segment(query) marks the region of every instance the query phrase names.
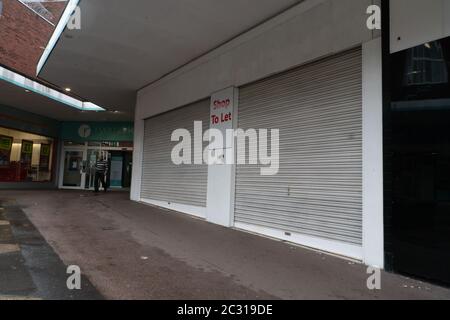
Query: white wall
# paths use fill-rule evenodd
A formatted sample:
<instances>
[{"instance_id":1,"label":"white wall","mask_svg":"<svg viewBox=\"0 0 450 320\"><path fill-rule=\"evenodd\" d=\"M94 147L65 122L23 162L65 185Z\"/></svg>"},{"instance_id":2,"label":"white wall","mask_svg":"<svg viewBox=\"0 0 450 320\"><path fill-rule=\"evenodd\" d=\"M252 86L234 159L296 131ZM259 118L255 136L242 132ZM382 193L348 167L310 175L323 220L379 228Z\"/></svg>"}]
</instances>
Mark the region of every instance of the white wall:
<instances>
[{"instance_id":1,"label":"white wall","mask_svg":"<svg viewBox=\"0 0 450 320\"><path fill-rule=\"evenodd\" d=\"M353 250L351 256L364 260L369 264L383 267L383 251L382 164L382 149L379 144L382 140L382 125L380 115L382 111L381 88L381 43L378 32L369 30L366 26L366 8L372 4L379 4L379 0L307 0L299 5L185 66L139 92L137 97L135 144L133 174L132 199L139 200L142 160L143 120L147 118L208 97L214 92L233 86L238 87L309 62L363 44L364 95L363 99L364 127L364 158L369 161L364 166L364 188L365 200L363 216L367 221L362 228L365 238L363 248ZM224 180L226 185L230 187L230 199L232 200L233 175L227 170L210 170L211 178ZM224 205L223 212L233 211ZM374 198L369 198L373 191ZM370 186L374 180L376 185ZM374 149L370 150L373 142Z\"/></svg>"},{"instance_id":2,"label":"white wall","mask_svg":"<svg viewBox=\"0 0 450 320\"><path fill-rule=\"evenodd\" d=\"M234 226L234 206L235 184L235 172L236 166L233 164L224 164L222 165L208 165L207 209L207 214L206 218L209 222L228 227ZM233 101L231 109L232 113L232 125L216 125L212 128L221 130L226 136L226 129L238 129L238 115L239 93L238 88L228 88L220 92L215 93L211 98L212 101L218 98L222 100L228 98ZM235 140L231 141L226 141L222 148L218 149L210 149L210 152L220 152L224 157L230 161L236 157ZM213 111L213 105L211 105L211 114L215 114ZM226 111L231 111L230 108Z\"/></svg>"},{"instance_id":3,"label":"white wall","mask_svg":"<svg viewBox=\"0 0 450 320\"><path fill-rule=\"evenodd\" d=\"M132 177L130 195L130 199L134 201L140 201L141 197L140 196L141 187L142 171L143 147L145 124L144 120L139 119L136 115L134 126L134 143L133 156Z\"/></svg>"},{"instance_id":4,"label":"white wall","mask_svg":"<svg viewBox=\"0 0 450 320\"><path fill-rule=\"evenodd\" d=\"M373 32L366 28L367 17L366 12L368 6L377 1L367 0L306 0L297 6L187 65L157 82L145 88L138 93L136 113L137 119L144 119L163 112L209 97L212 93L231 86L239 87L243 85L283 71L327 55L340 52L346 49L356 46L373 38Z\"/></svg>"},{"instance_id":5,"label":"white wall","mask_svg":"<svg viewBox=\"0 0 450 320\"><path fill-rule=\"evenodd\" d=\"M391 52L393 53L431 41L450 36L450 0L390 0L391 22Z\"/></svg>"},{"instance_id":6,"label":"white wall","mask_svg":"<svg viewBox=\"0 0 450 320\"><path fill-rule=\"evenodd\" d=\"M383 105L382 78L382 47L381 38L378 38L363 44L363 107L363 252L364 256L363 259L366 264L382 268L384 267L384 245L383 190Z\"/></svg>"}]
</instances>

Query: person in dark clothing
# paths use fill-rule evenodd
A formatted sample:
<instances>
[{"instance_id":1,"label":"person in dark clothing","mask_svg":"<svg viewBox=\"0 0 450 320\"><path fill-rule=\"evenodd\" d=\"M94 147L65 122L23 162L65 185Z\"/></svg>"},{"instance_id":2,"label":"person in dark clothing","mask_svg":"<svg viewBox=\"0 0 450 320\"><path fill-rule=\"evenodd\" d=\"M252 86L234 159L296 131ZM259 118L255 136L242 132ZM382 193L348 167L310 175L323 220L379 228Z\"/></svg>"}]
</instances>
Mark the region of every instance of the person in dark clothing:
<instances>
[{"instance_id":1,"label":"person in dark clothing","mask_svg":"<svg viewBox=\"0 0 450 320\"><path fill-rule=\"evenodd\" d=\"M95 165L95 192L98 193L100 185L100 182L105 191L103 192L107 192L107 176L109 164L108 163L107 157L103 156L101 156L97 161Z\"/></svg>"}]
</instances>

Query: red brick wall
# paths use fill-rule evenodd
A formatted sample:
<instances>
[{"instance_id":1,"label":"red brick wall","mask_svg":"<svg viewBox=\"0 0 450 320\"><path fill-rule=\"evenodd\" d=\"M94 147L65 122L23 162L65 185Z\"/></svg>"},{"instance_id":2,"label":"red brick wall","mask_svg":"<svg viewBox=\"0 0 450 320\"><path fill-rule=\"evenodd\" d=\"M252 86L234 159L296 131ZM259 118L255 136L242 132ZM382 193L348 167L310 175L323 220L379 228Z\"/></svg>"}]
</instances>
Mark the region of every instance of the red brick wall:
<instances>
[{"instance_id":1,"label":"red brick wall","mask_svg":"<svg viewBox=\"0 0 450 320\"><path fill-rule=\"evenodd\" d=\"M66 6L67 2L56 1L54 2L48 2L44 3L45 8L52 13L53 17L54 18L50 21L56 25L58 22Z\"/></svg>"},{"instance_id":2,"label":"red brick wall","mask_svg":"<svg viewBox=\"0 0 450 320\"><path fill-rule=\"evenodd\" d=\"M54 27L17 0L1 0L3 4L2 14L0 18L0 64L24 74L32 78L35 78L36 68L37 64L53 32Z\"/></svg>"}]
</instances>

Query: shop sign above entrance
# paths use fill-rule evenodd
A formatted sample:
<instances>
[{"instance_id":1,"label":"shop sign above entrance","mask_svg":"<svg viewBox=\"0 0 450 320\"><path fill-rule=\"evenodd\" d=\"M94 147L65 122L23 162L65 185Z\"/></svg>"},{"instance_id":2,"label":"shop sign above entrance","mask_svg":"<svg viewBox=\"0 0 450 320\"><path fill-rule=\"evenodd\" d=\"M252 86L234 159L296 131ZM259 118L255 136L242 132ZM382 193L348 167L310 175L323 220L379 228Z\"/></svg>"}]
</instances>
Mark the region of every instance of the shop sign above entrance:
<instances>
[{"instance_id":1,"label":"shop sign above entrance","mask_svg":"<svg viewBox=\"0 0 450 320\"><path fill-rule=\"evenodd\" d=\"M84 124L79 127L78 133L81 138L89 138L91 136L92 132L91 127L88 125Z\"/></svg>"},{"instance_id":2,"label":"shop sign above entrance","mask_svg":"<svg viewBox=\"0 0 450 320\"><path fill-rule=\"evenodd\" d=\"M99 122L89 122L85 123L75 122L66 122L62 124L62 139L66 141L84 142L85 141L102 141L125 142L129 142L133 141L134 135L134 126L132 122L113 122L109 123Z\"/></svg>"}]
</instances>

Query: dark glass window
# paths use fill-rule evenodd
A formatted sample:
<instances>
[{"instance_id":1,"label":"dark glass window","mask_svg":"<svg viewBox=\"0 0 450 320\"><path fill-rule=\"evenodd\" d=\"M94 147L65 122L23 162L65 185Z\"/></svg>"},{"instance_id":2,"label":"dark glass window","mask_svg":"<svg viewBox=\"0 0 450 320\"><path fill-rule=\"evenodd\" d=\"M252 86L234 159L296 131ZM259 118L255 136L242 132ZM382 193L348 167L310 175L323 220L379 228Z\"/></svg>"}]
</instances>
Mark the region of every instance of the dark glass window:
<instances>
[{"instance_id":1,"label":"dark glass window","mask_svg":"<svg viewBox=\"0 0 450 320\"><path fill-rule=\"evenodd\" d=\"M443 39L428 43L397 53L393 55L392 66L393 80L392 78L393 93L393 101L427 100L430 99L450 99L450 37Z\"/></svg>"}]
</instances>

